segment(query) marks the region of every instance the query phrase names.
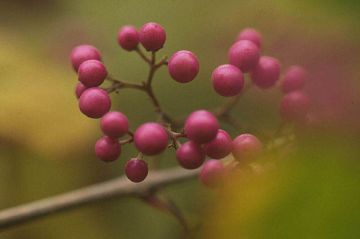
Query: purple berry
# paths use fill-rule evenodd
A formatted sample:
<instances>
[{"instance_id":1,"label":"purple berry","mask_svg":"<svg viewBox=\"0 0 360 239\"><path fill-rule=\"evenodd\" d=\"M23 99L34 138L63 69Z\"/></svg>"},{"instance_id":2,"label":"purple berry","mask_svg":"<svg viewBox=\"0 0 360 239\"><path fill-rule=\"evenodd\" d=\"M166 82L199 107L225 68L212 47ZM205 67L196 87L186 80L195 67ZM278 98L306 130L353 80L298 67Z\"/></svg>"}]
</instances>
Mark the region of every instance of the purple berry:
<instances>
[{"instance_id":1,"label":"purple berry","mask_svg":"<svg viewBox=\"0 0 360 239\"><path fill-rule=\"evenodd\" d=\"M123 113L114 111L113 112L109 112L104 115L101 119L100 124L100 126L104 134L109 136L113 138L118 138L128 133L129 127L128 119Z\"/></svg>"},{"instance_id":2,"label":"purple berry","mask_svg":"<svg viewBox=\"0 0 360 239\"><path fill-rule=\"evenodd\" d=\"M85 86L80 82L78 83L77 84L75 89L75 93L78 99L79 97L80 99L81 94L88 88Z\"/></svg>"},{"instance_id":3,"label":"purple berry","mask_svg":"<svg viewBox=\"0 0 360 239\"><path fill-rule=\"evenodd\" d=\"M280 64L278 60L274 58L267 56L262 56L254 70L251 72L251 76L253 83L262 89L266 89L271 87L275 85L275 84L279 78L280 72Z\"/></svg>"},{"instance_id":4,"label":"purple berry","mask_svg":"<svg viewBox=\"0 0 360 239\"><path fill-rule=\"evenodd\" d=\"M134 142L137 149L141 152L146 155L155 155L160 153L166 149L168 145L169 136L164 127L157 123L149 122L150 123L145 123L143 124L135 131L134 136Z\"/></svg>"},{"instance_id":5,"label":"purple berry","mask_svg":"<svg viewBox=\"0 0 360 239\"><path fill-rule=\"evenodd\" d=\"M309 110L310 102L308 97L301 91L292 91L284 96L281 102L280 111L282 118L286 120L291 121L303 122L306 118L306 116Z\"/></svg>"},{"instance_id":6,"label":"purple berry","mask_svg":"<svg viewBox=\"0 0 360 239\"><path fill-rule=\"evenodd\" d=\"M173 54L169 60L168 65L168 69L169 73L174 80L181 83L186 83L191 81L195 78L199 71L199 63L197 58L194 53L191 52L186 50L182 50Z\"/></svg>"},{"instance_id":7,"label":"purple berry","mask_svg":"<svg viewBox=\"0 0 360 239\"><path fill-rule=\"evenodd\" d=\"M234 66L229 64L224 64L226 65L221 65L219 66L213 71L212 76L212 83L214 88L216 92L222 96L228 97L237 95L240 93L244 86L244 80L242 72L238 68Z\"/></svg>"},{"instance_id":8,"label":"purple berry","mask_svg":"<svg viewBox=\"0 0 360 239\"><path fill-rule=\"evenodd\" d=\"M139 32L139 40L144 47L147 51L152 51L154 52L162 48L166 40L166 35L165 31L161 25L157 23L150 22L143 25Z\"/></svg>"},{"instance_id":9,"label":"purple berry","mask_svg":"<svg viewBox=\"0 0 360 239\"><path fill-rule=\"evenodd\" d=\"M147 163L143 160L135 158L133 158L126 163L125 169L125 173L128 179L132 181L133 182L137 183L142 181L147 177L148 173L148 167Z\"/></svg>"},{"instance_id":10,"label":"purple berry","mask_svg":"<svg viewBox=\"0 0 360 239\"><path fill-rule=\"evenodd\" d=\"M305 83L306 73L306 72L302 67L298 66L291 66L286 72L284 76L284 78L281 85L281 88L284 93L288 93L292 91L299 90L303 88Z\"/></svg>"},{"instance_id":11,"label":"purple berry","mask_svg":"<svg viewBox=\"0 0 360 239\"><path fill-rule=\"evenodd\" d=\"M205 185L209 187L214 187L218 185L222 178L225 170L225 168L223 164L220 160L216 160L212 159L205 162L200 172L199 177L201 182Z\"/></svg>"},{"instance_id":12,"label":"purple berry","mask_svg":"<svg viewBox=\"0 0 360 239\"><path fill-rule=\"evenodd\" d=\"M100 118L104 115L110 110L111 106L111 100L107 92L97 87L93 87L86 90L81 94L79 101L79 107L82 113L91 118Z\"/></svg>"},{"instance_id":13,"label":"purple berry","mask_svg":"<svg viewBox=\"0 0 360 239\"><path fill-rule=\"evenodd\" d=\"M133 26L126 25L128 26L124 26L119 30L117 39L120 46L124 49L128 51L131 51L136 49L138 45L139 41L139 35L137 29Z\"/></svg>"},{"instance_id":14,"label":"purple berry","mask_svg":"<svg viewBox=\"0 0 360 239\"><path fill-rule=\"evenodd\" d=\"M213 140L216 136L219 128L219 124L218 121L214 115L210 112L205 110L199 110L191 113L186 119L184 129L186 134L189 139L199 144L211 142L209 141Z\"/></svg>"},{"instance_id":15,"label":"purple berry","mask_svg":"<svg viewBox=\"0 0 360 239\"><path fill-rule=\"evenodd\" d=\"M109 162L115 160L120 156L121 152L121 147L118 141L107 136L104 136L98 140L97 141L95 145L95 152L97 157L103 161Z\"/></svg>"},{"instance_id":16,"label":"purple berry","mask_svg":"<svg viewBox=\"0 0 360 239\"><path fill-rule=\"evenodd\" d=\"M176 153L176 157L179 163L183 168L190 169L195 169L201 166L204 161L206 156L204 150L196 143L192 141L188 141L180 146L177 150Z\"/></svg>"},{"instance_id":17,"label":"purple berry","mask_svg":"<svg viewBox=\"0 0 360 239\"><path fill-rule=\"evenodd\" d=\"M228 133L225 131L221 129L219 129L216 136L213 140L203 146L206 153L206 155L212 158L216 159L220 159L225 157L231 153L232 149L232 140Z\"/></svg>"},{"instance_id":18,"label":"purple berry","mask_svg":"<svg viewBox=\"0 0 360 239\"><path fill-rule=\"evenodd\" d=\"M101 85L104 81L108 74L106 69L102 62L101 62L97 60L88 60L83 62L80 66L78 70L78 77L79 81L83 83L86 87L93 87Z\"/></svg>"},{"instance_id":19,"label":"purple berry","mask_svg":"<svg viewBox=\"0 0 360 239\"><path fill-rule=\"evenodd\" d=\"M242 134L238 136L233 140L233 146L232 153L235 158L242 161L256 158L262 151L263 145L262 147L262 143L258 140L258 138L251 134Z\"/></svg>"},{"instance_id":20,"label":"purple berry","mask_svg":"<svg viewBox=\"0 0 360 239\"><path fill-rule=\"evenodd\" d=\"M237 37L236 41L244 40L248 40L252 42L260 49L261 47L262 41L262 37L260 33L254 29L252 28L246 28L240 32Z\"/></svg>"},{"instance_id":21,"label":"purple berry","mask_svg":"<svg viewBox=\"0 0 360 239\"><path fill-rule=\"evenodd\" d=\"M70 55L70 59L73 67L75 71L78 71L78 69L81 64L82 63L87 60L97 60L101 61L101 55L99 51L93 46L89 45L81 45L74 48L73 49Z\"/></svg>"},{"instance_id":22,"label":"purple berry","mask_svg":"<svg viewBox=\"0 0 360 239\"><path fill-rule=\"evenodd\" d=\"M253 42L246 40L242 40L234 43L229 50L228 55L228 59L230 64L234 65L239 68L242 72L248 72L255 68L259 60L260 54L259 49Z\"/></svg>"}]
</instances>

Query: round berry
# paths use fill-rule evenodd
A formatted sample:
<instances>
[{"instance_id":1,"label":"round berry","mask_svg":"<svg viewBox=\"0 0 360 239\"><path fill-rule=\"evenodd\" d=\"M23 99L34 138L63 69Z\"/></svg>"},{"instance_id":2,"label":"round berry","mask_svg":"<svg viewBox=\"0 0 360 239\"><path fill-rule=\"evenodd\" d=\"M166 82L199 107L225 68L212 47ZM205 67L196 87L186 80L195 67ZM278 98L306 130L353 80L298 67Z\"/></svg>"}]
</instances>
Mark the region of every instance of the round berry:
<instances>
[{"instance_id":1,"label":"round berry","mask_svg":"<svg viewBox=\"0 0 360 239\"><path fill-rule=\"evenodd\" d=\"M260 33L254 29L252 28L246 28L240 32L237 37L236 41L244 40L248 40L252 42L260 49L261 47L262 41L262 37Z\"/></svg>"},{"instance_id":2,"label":"round berry","mask_svg":"<svg viewBox=\"0 0 360 239\"><path fill-rule=\"evenodd\" d=\"M228 133L225 131L221 129L219 129L216 136L213 140L203 146L206 153L206 155L212 158L216 159L220 159L225 157L231 153L232 149L232 140Z\"/></svg>"},{"instance_id":3,"label":"round berry","mask_svg":"<svg viewBox=\"0 0 360 239\"><path fill-rule=\"evenodd\" d=\"M86 87L93 87L101 85L104 81L108 74L106 69L102 62L101 62L97 60L88 60L83 62L80 66L78 70L78 77L79 81L83 83Z\"/></svg>"},{"instance_id":4,"label":"round berry","mask_svg":"<svg viewBox=\"0 0 360 239\"><path fill-rule=\"evenodd\" d=\"M235 158L242 161L256 158L262 151L263 145L262 147L262 143L258 140L258 138L251 134L242 134L238 136L233 140L233 146L232 153Z\"/></svg>"},{"instance_id":5,"label":"round berry","mask_svg":"<svg viewBox=\"0 0 360 239\"><path fill-rule=\"evenodd\" d=\"M168 134L164 128L164 127L157 123L149 122L150 123L145 123L143 124L135 131L134 136L134 142L137 149L141 152L146 155L155 155L160 153L167 148L169 138Z\"/></svg>"},{"instance_id":6,"label":"round berry","mask_svg":"<svg viewBox=\"0 0 360 239\"><path fill-rule=\"evenodd\" d=\"M259 49L253 42L246 40L241 40L234 43L229 50L228 55L228 59L230 64L234 65L239 68L242 72L248 72L255 68L259 60L260 54Z\"/></svg>"},{"instance_id":7,"label":"round berry","mask_svg":"<svg viewBox=\"0 0 360 239\"><path fill-rule=\"evenodd\" d=\"M291 66L286 72L284 76L284 78L281 85L281 88L284 93L288 93L292 91L299 90L303 88L305 83L306 73L304 69L302 67L298 66Z\"/></svg>"},{"instance_id":8,"label":"round berry","mask_svg":"<svg viewBox=\"0 0 360 239\"><path fill-rule=\"evenodd\" d=\"M209 187L214 187L218 185L222 178L224 173L224 169L225 169L223 164L220 160L216 160L212 159L205 162L200 172L199 177L201 182L205 185Z\"/></svg>"},{"instance_id":9,"label":"round berry","mask_svg":"<svg viewBox=\"0 0 360 239\"><path fill-rule=\"evenodd\" d=\"M258 87L262 89L266 89L271 87L275 85L279 78L280 72L280 64L278 60L274 58L266 56L262 56L254 70L251 73L251 78L254 84L258 86Z\"/></svg>"},{"instance_id":10,"label":"round berry","mask_svg":"<svg viewBox=\"0 0 360 239\"><path fill-rule=\"evenodd\" d=\"M168 69L169 73L174 80L181 83L186 83L192 81L197 75L199 71L199 63L197 58L194 53L191 52L186 50L182 50L177 52L172 55L168 62Z\"/></svg>"},{"instance_id":11,"label":"round berry","mask_svg":"<svg viewBox=\"0 0 360 239\"><path fill-rule=\"evenodd\" d=\"M75 89L75 93L78 99L79 97L80 99L81 94L88 88L80 82L78 83L77 84Z\"/></svg>"},{"instance_id":12,"label":"round berry","mask_svg":"<svg viewBox=\"0 0 360 239\"><path fill-rule=\"evenodd\" d=\"M161 25L157 23L150 22L143 25L139 32L139 40L140 42L144 47L147 51L156 51L162 48L166 40L166 35L165 31Z\"/></svg>"},{"instance_id":13,"label":"round berry","mask_svg":"<svg viewBox=\"0 0 360 239\"><path fill-rule=\"evenodd\" d=\"M101 119L100 124L101 129L105 135L107 135L113 138L118 138L128 133L129 129L129 124L128 119L123 113L114 111L113 112L109 112L104 115Z\"/></svg>"},{"instance_id":14,"label":"round berry","mask_svg":"<svg viewBox=\"0 0 360 239\"><path fill-rule=\"evenodd\" d=\"M179 163L183 168L190 169L195 169L201 166L204 161L206 156L204 150L196 143L192 141L188 141L180 146L177 150L176 153L176 157Z\"/></svg>"},{"instance_id":15,"label":"round berry","mask_svg":"<svg viewBox=\"0 0 360 239\"><path fill-rule=\"evenodd\" d=\"M221 65L219 66L213 71L212 76L212 81L213 87L218 94L222 96L228 97L237 95L240 93L244 86L244 80L242 72L238 68L234 66L229 64L224 64L226 65Z\"/></svg>"},{"instance_id":16,"label":"round berry","mask_svg":"<svg viewBox=\"0 0 360 239\"><path fill-rule=\"evenodd\" d=\"M137 183L142 181L147 177L148 173L148 167L147 163L143 160L135 158L133 158L126 163L125 169L125 173L128 179L132 181Z\"/></svg>"},{"instance_id":17,"label":"round berry","mask_svg":"<svg viewBox=\"0 0 360 239\"><path fill-rule=\"evenodd\" d=\"M136 49L138 45L139 41L139 35L137 29L133 26L126 25L128 26L124 26L119 30L117 38L119 45L124 49L128 51L131 51Z\"/></svg>"},{"instance_id":18,"label":"round berry","mask_svg":"<svg viewBox=\"0 0 360 239\"><path fill-rule=\"evenodd\" d=\"M210 112L205 110L199 110L191 113L187 118L185 122L185 126L184 127L185 133L189 139L199 144L210 142L212 140L216 137L219 128L219 124L218 121L214 115Z\"/></svg>"},{"instance_id":19,"label":"round berry","mask_svg":"<svg viewBox=\"0 0 360 239\"><path fill-rule=\"evenodd\" d=\"M79 101L79 107L82 113L91 118L100 118L110 110L111 106L111 100L107 92L97 87L93 87L93 88L86 89L81 95Z\"/></svg>"},{"instance_id":20,"label":"round berry","mask_svg":"<svg viewBox=\"0 0 360 239\"><path fill-rule=\"evenodd\" d=\"M116 160L120 155L121 153L121 147L118 141L107 136L104 136L98 140L97 141L95 145L95 151L96 155L100 160L108 162Z\"/></svg>"},{"instance_id":21,"label":"round berry","mask_svg":"<svg viewBox=\"0 0 360 239\"><path fill-rule=\"evenodd\" d=\"M82 63L87 60L92 60L92 59L101 61L101 55L99 51L94 46L88 45L81 45L74 48L73 49L70 55L70 59L73 67L75 71L78 71L78 69L81 64Z\"/></svg>"},{"instance_id":22,"label":"round berry","mask_svg":"<svg viewBox=\"0 0 360 239\"><path fill-rule=\"evenodd\" d=\"M282 118L286 120L293 121L298 121L298 122L302 121L306 119L306 116L309 110L310 102L308 96L307 96L301 91L292 91L284 96L281 102L280 111Z\"/></svg>"}]
</instances>

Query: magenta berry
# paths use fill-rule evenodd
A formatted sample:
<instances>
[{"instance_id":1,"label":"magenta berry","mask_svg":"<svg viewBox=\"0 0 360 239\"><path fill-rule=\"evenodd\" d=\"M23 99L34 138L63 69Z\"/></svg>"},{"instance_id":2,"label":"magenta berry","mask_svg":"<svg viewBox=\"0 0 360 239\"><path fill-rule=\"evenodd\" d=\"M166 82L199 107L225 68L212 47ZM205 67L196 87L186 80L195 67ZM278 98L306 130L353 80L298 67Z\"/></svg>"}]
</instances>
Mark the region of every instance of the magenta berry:
<instances>
[{"instance_id":1,"label":"magenta berry","mask_svg":"<svg viewBox=\"0 0 360 239\"><path fill-rule=\"evenodd\" d=\"M214 115L210 112L205 110L200 110L192 112L189 116L188 116L186 120L184 129L186 134L189 139L199 144L210 142L212 140L216 137L219 128L219 124L218 121Z\"/></svg>"},{"instance_id":2,"label":"magenta berry","mask_svg":"<svg viewBox=\"0 0 360 239\"><path fill-rule=\"evenodd\" d=\"M229 50L228 55L228 59L230 64L234 65L239 68L242 72L248 72L255 68L259 60L260 54L259 48L252 42L247 40L242 40L234 43Z\"/></svg>"},{"instance_id":3,"label":"magenta berry","mask_svg":"<svg viewBox=\"0 0 360 239\"><path fill-rule=\"evenodd\" d=\"M143 160L135 158L134 158L130 160L129 160L126 165L125 168L125 173L128 179L132 181L137 183L142 181L147 177L148 173L148 167L147 163Z\"/></svg>"},{"instance_id":4,"label":"magenta berry","mask_svg":"<svg viewBox=\"0 0 360 239\"><path fill-rule=\"evenodd\" d=\"M139 40L140 42L144 47L147 51L157 51L162 48L166 40L166 35L165 31L161 25L157 23L150 22L143 25L139 32Z\"/></svg>"},{"instance_id":5,"label":"magenta berry","mask_svg":"<svg viewBox=\"0 0 360 239\"><path fill-rule=\"evenodd\" d=\"M176 153L176 157L179 163L183 168L190 169L195 169L201 166L204 161L206 156L204 151L201 147L201 146L196 143L192 141L188 141L180 146L177 150Z\"/></svg>"},{"instance_id":6,"label":"magenta berry","mask_svg":"<svg viewBox=\"0 0 360 239\"><path fill-rule=\"evenodd\" d=\"M199 176L200 181L205 185L209 187L213 187L217 186L221 182L225 169L224 165L223 164L220 160L216 160L212 159L207 161L206 161L202 167Z\"/></svg>"},{"instance_id":7,"label":"magenta berry","mask_svg":"<svg viewBox=\"0 0 360 239\"><path fill-rule=\"evenodd\" d=\"M262 56L254 70L252 71L251 76L253 83L257 86L262 89L266 89L274 86L277 81L278 81L280 73L280 64L278 60L272 57L266 56Z\"/></svg>"},{"instance_id":8,"label":"magenta berry","mask_svg":"<svg viewBox=\"0 0 360 239\"><path fill-rule=\"evenodd\" d=\"M233 146L232 153L235 158L242 161L256 158L262 151L263 146L262 145L258 138L251 134L242 134L238 136L233 140Z\"/></svg>"},{"instance_id":9,"label":"magenta berry","mask_svg":"<svg viewBox=\"0 0 360 239\"><path fill-rule=\"evenodd\" d=\"M252 28L246 28L240 32L237 37L236 41L244 40L248 40L252 42L260 49L262 44L262 37L260 33L254 29Z\"/></svg>"},{"instance_id":10,"label":"magenta berry","mask_svg":"<svg viewBox=\"0 0 360 239\"><path fill-rule=\"evenodd\" d=\"M213 140L203 146L206 153L206 155L212 158L216 159L220 159L225 157L231 153L232 149L232 140L228 133L225 131L221 129L219 129L216 136Z\"/></svg>"},{"instance_id":11,"label":"magenta berry","mask_svg":"<svg viewBox=\"0 0 360 239\"><path fill-rule=\"evenodd\" d=\"M93 87L101 85L107 76L107 71L103 63L97 60L88 60L83 62L80 66L78 70L78 77L79 81L83 83L86 87Z\"/></svg>"},{"instance_id":12,"label":"magenta berry","mask_svg":"<svg viewBox=\"0 0 360 239\"><path fill-rule=\"evenodd\" d=\"M82 113L91 118L100 118L110 110L111 106L111 100L107 92L97 87L93 87L86 90L81 94L79 101L79 107Z\"/></svg>"},{"instance_id":13,"label":"magenta berry","mask_svg":"<svg viewBox=\"0 0 360 239\"><path fill-rule=\"evenodd\" d=\"M77 84L75 89L75 93L78 99L79 97L80 99L81 94L88 88L85 86L80 82L78 83Z\"/></svg>"},{"instance_id":14,"label":"magenta berry","mask_svg":"<svg viewBox=\"0 0 360 239\"><path fill-rule=\"evenodd\" d=\"M114 111L113 112L109 112L104 115L101 119L100 124L102 130L104 134L109 136L113 138L118 138L128 133L129 129L129 124L128 119L123 113Z\"/></svg>"},{"instance_id":15,"label":"magenta berry","mask_svg":"<svg viewBox=\"0 0 360 239\"><path fill-rule=\"evenodd\" d=\"M199 71L199 63L197 58L194 53L191 52L186 50L182 50L177 52L172 55L168 62L168 69L169 73L174 80L181 83L186 83L192 81L197 75Z\"/></svg>"},{"instance_id":16,"label":"magenta berry","mask_svg":"<svg viewBox=\"0 0 360 239\"><path fill-rule=\"evenodd\" d=\"M289 121L297 121L299 122L304 121L309 110L310 102L308 96L307 96L301 91L292 91L284 96L281 102L280 111L282 118Z\"/></svg>"},{"instance_id":17,"label":"magenta berry","mask_svg":"<svg viewBox=\"0 0 360 239\"><path fill-rule=\"evenodd\" d=\"M305 70L302 67L298 66L291 66L286 72L284 76L284 78L281 85L281 88L284 93L286 93L297 90L301 90L304 87L306 74Z\"/></svg>"},{"instance_id":18,"label":"magenta berry","mask_svg":"<svg viewBox=\"0 0 360 239\"><path fill-rule=\"evenodd\" d=\"M124 26L119 30L117 39L120 46L124 49L128 51L131 51L136 49L138 45L139 41L139 35L137 29L133 26L126 25L128 26Z\"/></svg>"},{"instance_id":19,"label":"magenta berry","mask_svg":"<svg viewBox=\"0 0 360 239\"><path fill-rule=\"evenodd\" d=\"M97 141L95 145L95 152L97 157L103 161L109 162L115 160L120 156L121 152L121 147L118 141L107 136L105 136L97 140Z\"/></svg>"},{"instance_id":20,"label":"magenta berry","mask_svg":"<svg viewBox=\"0 0 360 239\"><path fill-rule=\"evenodd\" d=\"M237 95L240 93L244 86L244 80L242 72L238 68L234 66L229 64L224 64L226 65L221 65L219 66L213 71L212 76L212 81L213 87L218 94L222 96L228 97Z\"/></svg>"},{"instance_id":21,"label":"magenta berry","mask_svg":"<svg viewBox=\"0 0 360 239\"><path fill-rule=\"evenodd\" d=\"M141 152L146 155L155 155L160 153L167 148L168 144L169 137L168 134L164 128L164 127L157 123L149 122L150 123L145 123L140 126L135 132L134 135L134 142L137 149Z\"/></svg>"},{"instance_id":22,"label":"magenta berry","mask_svg":"<svg viewBox=\"0 0 360 239\"><path fill-rule=\"evenodd\" d=\"M82 45L75 47L72 51L70 55L70 59L73 67L75 71L78 71L78 69L81 64L82 63L87 60L97 60L101 61L101 55L99 51L93 46L89 45Z\"/></svg>"}]
</instances>

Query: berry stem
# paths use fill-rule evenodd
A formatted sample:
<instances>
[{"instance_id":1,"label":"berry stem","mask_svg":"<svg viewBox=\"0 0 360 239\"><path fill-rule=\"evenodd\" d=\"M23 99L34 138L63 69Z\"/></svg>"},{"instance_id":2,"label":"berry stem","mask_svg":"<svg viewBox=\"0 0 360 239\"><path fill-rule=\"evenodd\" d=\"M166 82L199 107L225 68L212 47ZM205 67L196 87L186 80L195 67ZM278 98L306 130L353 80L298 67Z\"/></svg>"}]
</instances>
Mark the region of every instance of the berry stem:
<instances>
[{"instance_id":1,"label":"berry stem","mask_svg":"<svg viewBox=\"0 0 360 239\"><path fill-rule=\"evenodd\" d=\"M135 50L139 55L142 59L150 65L151 63L151 61L138 46Z\"/></svg>"}]
</instances>

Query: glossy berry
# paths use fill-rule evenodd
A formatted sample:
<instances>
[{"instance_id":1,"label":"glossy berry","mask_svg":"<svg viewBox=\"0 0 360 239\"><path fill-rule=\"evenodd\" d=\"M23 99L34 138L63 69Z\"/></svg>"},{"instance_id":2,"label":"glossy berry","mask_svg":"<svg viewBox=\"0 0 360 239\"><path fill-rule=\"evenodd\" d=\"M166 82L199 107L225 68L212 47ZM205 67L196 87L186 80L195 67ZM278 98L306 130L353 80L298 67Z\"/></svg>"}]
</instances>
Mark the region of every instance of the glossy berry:
<instances>
[{"instance_id":1,"label":"glossy berry","mask_svg":"<svg viewBox=\"0 0 360 239\"><path fill-rule=\"evenodd\" d=\"M230 64L234 65L239 68L242 72L248 72L255 68L259 60L260 54L259 48L252 42L247 40L241 40L234 43L229 50L228 55L228 59Z\"/></svg>"},{"instance_id":2,"label":"glossy berry","mask_svg":"<svg viewBox=\"0 0 360 239\"><path fill-rule=\"evenodd\" d=\"M81 94L88 88L85 86L80 82L78 83L77 84L75 88L75 93L77 98L80 98Z\"/></svg>"},{"instance_id":3,"label":"glossy berry","mask_svg":"<svg viewBox=\"0 0 360 239\"><path fill-rule=\"evenodd\" d=\"M108 74L106 69L102 62L101 62L97 60L88 60L83 62L80 66L78 70L78 77L79 81L83 83L86 87L93 87L101 85L104 81Z\"/></svg>"},{"instance_id":4,"label":"glossy berry","mask_svg":"<svg viewBox=\"0 0 360 239\"><path fill-rule=\"evenodd\" d=\"M123 113L114 111L113 112L109 112L104 115L101 119L100 124L101 129L105 135L107 135L113 138L118 138L128 133L129 129L129 124L128 119Z\"/></svg>"},{"instance_id":5,"label":"glossy berry","mask_svg":"<svg viewBox=\"0 0 360 239\"><path fill-rule=\"evenodd\" d=\"M81 64L82 63L87 60L101 60L101 55L99 51L93 46L89 45L81 45L74 48L73 49L70 55L70 59L73 67L76 72L77 72L79 67Z\"/></svg>"},{"instance_id":6,"label":"glossy berry","mask_svg":"<svg viewBox=\"0 0 360 239\"><path fill-rule=\"evenodd\" d=\"M97 157L103 161L109 162L115 160L120 156L121 152L121 147L118 141L107 136L104 136L98 140L97 141L95 145L95 152Z\"/></svg>"},{"instance_id":7,"label":"glossy berry","mask_svg":"<svg viewBox=\"0 0 360 239\"><path fill-rule=\"evenodd\" d=\"M301 91L292 91L284 96L281 102L280 111L282 118L289 121L304 121L306 118L307 112L308 114L310 104L308 96L307 96Z\"/></svg>"},{"instance_id":8,"label":"glossy berry","mask_svg":"<svg viewBox=\"0 0 360 239\"><path fill-rule=\"evenodd\" d=\"M209 187L213 187L217 186L221 182L225 169L223 164L220 160L216 160L212 159L205 162L200 172L199 177L200 181L205 185Z\"/></svg>"},{"instance_id":9,"label":"glossy berry","mask_svg":"<svg viewBox=\"0 0 360 239\"><path fill-rule=\"evenodd\" d=\"M174 80L181 83L186 83L192 81L197 75L199 71L199 63L197 58L194 53L191 52L186 50L182 50L177 52L172 55L168 62L168 69L169 73Z\"/></svg>"},{"instance_id":10,"label":"glossy berry","mask_svg":"<svg viewBox=\"0 0 360 239\"><path fill-rule=\"evenodd\" d=\"M212 158L216 159L220 159L225 157L231 153L232 149L232 140L228 133L225 131L221 129L219 129L216 136L213 140L203 146L206 153L206 155Z\"/></svg>"},{"instance_id":11,"label":"glossy berry","mask_svg":"<svg viewBox=\"0 0 360 239\"><path fill-rule=\"evenodd\" d=\"M245 160L250 160L255 158L262 152L262 148L263 148L262 144L258 139L258 138L251 134L242 134L238 136L233 140L233 146L232 153L234 157L238 160L244 161Z\"/></svg>"},{"instance_id":12,"label":"glossy berry","mask_svg":"<svg viewBox=\"0 0 360 239\"><path fill-rule=\"evenodd\" d=\"M185 122L185 126L184 127L185 133L189 139L199 144L210 142L212 140L216 137L219 128L219 124L216 118L211 112L204 110L199 110L191 113L187 118Z\"/></svg>"},{"instance_id":13,"label":"glossy berry","mask_svg":"<svg viewBox=\"0 0 360 239\"><path fill-rule=\"evenodd\" d=\"M280 73L280 64L278 60L274 58L266 56L262 56L259 61L257 65L251 74L251 78L254 84L260 88L262 89L266 89L274 86L277 81L278 81Z\"/></svg>"},{"instance_id":14,"label":"glossy berry","mask_svg":"<svg viewBox=\"0 0 360 239\"><path fill-rule=\"evenodd\" d=\"M228 97L237 95L240 93L244 86L244 80L242 72L238 68L234 66L229 64L224 64L226 65L221 65L219 66L213 71L212 76L212 83L213 87L218 94L222 96Z\"/></svg>"},{"instance_id":15,"label":"glossy berry","mask_svg":"<svg viewBox=\"0 0 360 239\"><path fill-rule=\"evenodd\" d=\"M297 90L301 90L304 86L305 82L306 74L305 70L301 67L299 66L291 66L286 72L284 76L284 78L281 85L281 88L284 93L286 93Z\"/></svg>"},{"instance_id":16,"label":"glossy berry","mask_svg":"<svg viewBox=\"0 0 360 239\"><path fill-rule=\"evenodd\" d=\"M244 40L248 40L252 42L260 49L262 44L262 37L260 33L254 29L252 28L246 28L240 32L237 37L236 41Z\"/></svg>"},{"instance_id":17,"label":"glossy berry","mask_svg":"<svg viewBox=\"0 0 360 239\"><path fill-rule=\"evenodd\" d=\"M128 51L131 51L136 49L138 45L139 41L139 35L137 29L133 26L131 26L127 25L129 26L124 26L119 30L117 38L119 45L124 49Z\"/></svg>"},{"instance_id":18,"label":"glossy berry","mask_svg":"<svg viewBox=\"0 0 360 239\"><path fill-rule=\"evenodd\" d=\"M188 169L195 169L201 166L204 161L206 156L204 151L201 147L201 146L196 143L192 141L188 141L180 146L177 150L176 153L176 157L179 163L183 168Z\"/></svg>"},{"instance_id":19,"label":"glossy berry","mask_svg":"<svg viewBox=\"0 0 360 239\"><path fill-rule=\"evenodd\" d=\"M82 113L91 118L100 118L104 115L110 110L111 106L111 100L107 92L97 87L93 87L86 90L81 94L79 101L79 107Z\"/></svg>"},{"instance_id":20,"label":"glossy berry","mask_svg":"<svg viewBox=\"0 0 360 239\"><path fill-rule=\"evenodd\" d=\"M147 163L143 160L135 158L134 158L130 160L129 160L126 165L125 168L125 173L128 179L132 181L137 183L142 181L147 177L148 173L148 167Z\"/></svg>"},{"instance_id":21,"label":"glossy berry","mask_svg":"<svg viewBox=\"0 0 360 239\"><path fill-rule=\"evenodd\" d=\"M143 25L139 32L139 40L140 42L144 47L147 51L156 51L162 48L166 40L166 35L165 31L161 25L157 23L150 22Z\"/></svg>"},{"instance_id":22,"label":"glossy berry","mask_svg":"<svg viewBox=\"0 0 360 239\"><path fill-rule=\"evenodd\" d=\"M155 155L160 153L167 148L169 138L168 134L164 128L164 127L157 123L150 122L148 123L143 124L135 131L134 136L134 142L137 149L141 152L146 155Z\"/></svg>"}]
</instances>

